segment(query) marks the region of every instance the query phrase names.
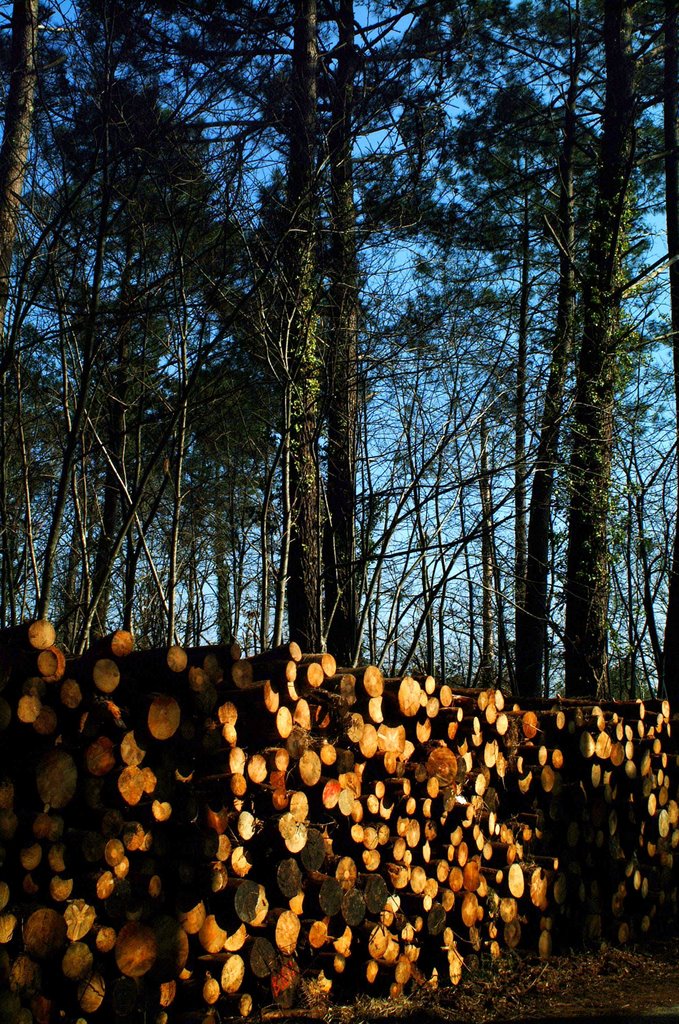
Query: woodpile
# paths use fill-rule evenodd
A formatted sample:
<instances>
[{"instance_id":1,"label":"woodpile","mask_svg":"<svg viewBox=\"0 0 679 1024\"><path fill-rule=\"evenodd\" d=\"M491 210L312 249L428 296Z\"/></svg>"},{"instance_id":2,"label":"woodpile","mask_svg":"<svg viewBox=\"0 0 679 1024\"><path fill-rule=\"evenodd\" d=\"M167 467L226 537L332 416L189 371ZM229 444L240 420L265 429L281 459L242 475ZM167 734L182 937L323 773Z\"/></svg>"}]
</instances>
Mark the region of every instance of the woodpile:
<instances>
[{"instance_id":1,"label":"woodpile","mask_svg":"<svg viewBox=\"0 0 679 1024\"><path fill-rule=\"evenodd\" d=\"M237 646L139 651L123 630L102 639L76 659L64 655L48 622L37 622L0 635L0 1020L49 1022L100 1013L99 1020L139 1016L158 1021L243 1016L272 1004L284 1010L326 997L341 1000L363 990L395 997L416 987L458 984L471 957L522 947L548 957L554 948L605 938L622 944L647 933L678 910L674 853L679 843L679 756L668 702L529 701L516 704L496 689L454 689L429 677L384 678L377 667L338 669L331 654L303 654L295 643L245 659Z\"/></svg>"}]
</instances>

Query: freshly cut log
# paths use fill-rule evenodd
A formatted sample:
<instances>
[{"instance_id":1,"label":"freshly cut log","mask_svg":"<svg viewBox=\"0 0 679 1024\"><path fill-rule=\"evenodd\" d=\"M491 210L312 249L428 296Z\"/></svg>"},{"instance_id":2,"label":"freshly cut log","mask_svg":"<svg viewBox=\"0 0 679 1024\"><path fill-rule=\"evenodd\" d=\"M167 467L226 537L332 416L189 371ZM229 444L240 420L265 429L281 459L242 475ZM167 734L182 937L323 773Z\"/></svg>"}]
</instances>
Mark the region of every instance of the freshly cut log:
<instances>
[{"instance_id":1,"label":"freshly cut log","mask_svg":"<svg viewBox=\"0 0 679 1024\"><path fill-rule=\"evenodd\" d=\"M234 909L242 922L253 927L260 927L264 924L269 908L265 887L262 884L245 879L236 890L234 901Z\"/></svg>"},{"instance_id":2,"label":"freshly cut log","mask_svg":"<svg viewBox=\"0 0 679 1024\"><path fill-rule=\"evenodd\" d=\"M300 778L304 785L308 787L314 787L319 781L322 774L322 763L317 753L313 750L306 750L302 755L298 764L298 769Z\"/></svg>"},{"instance_id":3,"label":"freshly cut log","mask_svg":"<svg viewBox=\"0 0 679 1024\"><path fill-rule=\"evenodd\" d=\"M353 676L356 688L366 694L370 697L381 696L384 691L384 677L381 671L377 666L371 665L351 668L338 668L335 677Z\"/></svg>"},{"instance_id":4,"label":"freshly cut log","mask_svg":"<svg viewBox=\"0 0 679 1024\"><path fill-rule=\"evenodd\" d=\"M302 873L296 858L289 857L284 859L280 860L276 868L276 881L282 896L288 900L292 899L300 893L302 888Z\"/></svg>"},{"instance_id":5,"label":"freshly cut log","mask_svg":"<svg viewBox=\"0 0 679 1024\"><path fill-rule=\"evenodd\" d=\"M214 1005L219 999L221 995L221 987L219 981L207 971L202 989L202 997L204 1002L208 1005Z\"/></svg>"},{"instance_id":6,"label":"freshly cut log","mask_svg":"<svg viewBox=\"0 0 679 1024\"><path fill-rule=\"evenodd\" d=\"M379 875L371 875L365 879L363 892L367 910L371 915L376 916L380 914L384 909L390 894L389 889L383 877Z\"/></svg>"},{"instance_id":7,"label":"freshly cut log","mask_svg":"<svg viewBox=\"0 0 679 1024\"><path fill-rule=\"evenodd\" d=\"M366 916L367 909L363 893L358 888L351 888L343 893L341 901L341 913L344 920L349 927L354 928L358 927L363 921Z\"/></svg>"},{"instance_id":8,"label":"freshly cut log","mask_svg":"<svg viewBox=\"0 0 679 1024\"><path fill-rule=\"evenodd\" d=\"M78 1001L81 1009L86 1013L94 1013L100 1008L104 1000L106 989L105 981L102 975L97 971L93 971L90 975L85 978L79 983L77 991Z\"/></svg>"},{"instance_id":9,"label":"freshly cut log","mask_svg":"<svg viewBox=\"0 0 679 1024\"><path fill-rule=\"evenodd\" d=\"M104 693L112 693L121 683L132 689L147 692L167 689L171 691L183 682L188 665L188 655L185 649L176 645L159 649L139 649L135 647L133 638L124 631L115 631L99 645L96 644L81 657L67 661L67 671L83 686L98 679L97 689Z\"/></svg>"},{"instance_id":10,"label":"freshly cut log","mask_svg":"<svg viewBox=\"0 0 679 1024\"><path fill-rule=\"evenodd\" d=\"M96 930L95 943L96 949L101 953L105 953L110 952L114 948L117 936L115 929L110 926L101 926Z\"/></svg>"},{"instance_id":11,"label":"freshly cut log","mask_svg":"<svg viewBox=\"0 0 679 1024\"><path fill-rule=\"evenodd\" d=\"M168 740L177 733L181 719L181 709L174 697L162 694L154 697L149 708L147 718L147 724L150 735L157 740Z\"/></svg>"},{"instance_id":12,"label":"freshly cut log","mask_svg":"<svg viewBox=\"0 0 679 1024\"><path fill-rule=\"evenodd\" d=\"M437 779L443 787L455 787L458 770L458 758L447 746L436 746L429 753L426 764L427 777Z\"/></svg>"},{"instance_id":13,"label":"freshly cut log","mask_svg":"<svg viewBox=\"0 0 679 1024\"><path fill-rule=\"evenodd\" d=\"M87 747L84 756L85 767L90 774L97 776L101 776L105 775L113 769L116 765L115 745L109 736L100 736Z\"/></svg>"},{"instance_id":14,"label":"freshly cut log","mask_svg":"<svg viewBox=\"0 0 679 1024\"><path fill-rule=\"evenodd\" d=\"M336 674L337 670L336 660L331 653L325 652L318 654L312 654L304 653L298 658L294 659L303 667L312 664L318 664L322 669L325 678L331 678Z\"/></svg>"},{"instance_id":15,"label":"freshly cut log","mask_svg":"<svg viewBox=\"0 0 679 1024\"><path fill-rule=\"evenodd\" d=\"M233 994L239 992L245 977L245 963L242 957L237 953L233 953L227 957L222 968L220 983L222 991L227 994Z\"/></svg>"},{"instance_id":16,"label":"freshly cut log","mask_svg":"<svg viewBox=\"0 0 679 1024\"><path fill-rule=\"evenodd\" d=\"M56 732L59 722L56 711L50 706L44 704L33 724L33 730L40 736L50 736Z\"/></svg>"},{"instance_id":17,"label":"freshly cut log","mask_svg":"<svg viewBox=\"0 0 679 1024\"><path fill-rule=\"evenodd\" d=\"M37 656L36 662L38 673L48 682L56 682L62 679L66 670L66 659L64 654L57 646L53 645L45 649L42 649Z\"/></svg>"},{"instance_id":18,"label":"freshly cut log","mask_svg":"<svg viewBox=\"0 0 679 1024\"><path fill-rule=\"evenodd\" d=\"M115 658L123 658L129 655L134 649L134 639L133 635L130 631L123 629L117 629L105 636L93 640L90 644L89 653L95 653L102 656L109 656Z\"/></svg>"},{"instance_id":19,"label":"freshly cut log","mask_svg":"<svg viewBox=\"0 0 679 1024\"><path fill-rule=\"evenodd\" d=\"M24 948L29 955L40 960L49 958L60 952L66 944L67 938L66 924L62 915L50 908L41 908L32 912L26 921L23 928L23 936Z\"/></svg>"},{"instance_id":20,"label":"freshly cut log","mask_svg":"<svg viewBox=\"0 0 679 1024\"><path fill-rule=\"evenodd\" d=\"M179 906L177 910L177 918L181 927L187 935L197 935L205 920L207 913L203 900L192 903L188 900L186 907Z\"/></svg>"},{"instance_id":21,"label":"freshly cut log","mask_svg":"<svg viewBox=\"0 0 679 1024\"><path fill-rule=\"evenodd\" d=\"M241 923L239 927L230 935L227 936L224 945L224 949L229 952L235 952L242 949L245 945L248 938L248 931L245 924Z\"/></svg>"},{"instance_id":22,"label":"freshly cut log","mask_svg":"<svg viewBox=\"0 0 679 1024\"><path fill-rule=\"evenodd\" d=\"M218 953L223 949L227 937L227 933L218 923L214 913L206 916L198 933L198 938L203 949L209 953Z\"/></svg>"},{"instance_id":23,"label":"freshly cut log","mask_svg":"<svg viewBox=\"0 0 679 1024\"><path fill-rule=\"evenodd\" d=\"M233 663L241 659L242 651L239 643L233 642L224 644L183 648L187 658L187 665L202 668L209 678L221 687L230 675L230 670Z\"/></svg>"},{"instance_id":24,"label":"freshly cut log","mask_svg":"<svg viewBox=\"0 0 679 1024\"><path fill-rule=\"evenodd\" d=\"M83 699L83 695L79 684L76 680L68 678L62 681L60 686L59 695L61 703L67 708L72 710L80 706Z\"/></svg>"},{"instance_id":25,"label":"freshly cut log","mask_svg":"<svg viewBox=\"0 0 679 1024\"><path fill-rule=\"evenodd\" d=\"M111 658L101 657L96 660L92 668L92 680L96 688L101 692L108 695L114 692L120 684L121 674L117 663Z\"/></svg>"},{"instance_id":26,"label":"freshly cut log","mask_svg":"<svg viewBox=\"0 0 679 1024\"><path fill-rule=\"evenodd\" d=\"M170 645L166 650L165 659L167 666L171 672L176 673L184 672L188 664L188 656L184 648L178 645Z\"/></svg>"},{"instance_id":27,"label":"freshly cut log","mask_svg":"<svg viewBox=\"0 0 679 1024\"><path fill-rule=\"evenodd\" d=\"M233 664L231 671L231 679L236 686L243 689L261 686L265 680L276 680L282 683L289 682L294 682L297 674L297 664L301 658L301 650L297 644L290 643L249 658L243 658Z\"/></svg>"},{"instance_id":28,"label":"freshly cut log","mask_svg":"<svg viewBox=\"0 0 679 1024\"><path fill-rule=\"evenodd\" d=\"M37 681L44 683L52 683L60 681L65 675L67 662L64 653L56 645L41 649L30 647L15 650L10 647L6 648L0 647L0 682L6 681L12 676L16 679L30 682Z\"/></svg>"},{"instance_id":29,"label":"freshly cut log","mask_svg":"<svg viewBox=\"0 0 679 1024\"><path fill-rule=\"evenodd\" d=\"M301 923L299 917L290 910L283 910L277 918L275 928L275 943L277 948L283 955L290 956L294 954L296 950L301 928Z\"/></svg>"},{"instance_id":30,"label":"freshly cut log","mask_svg":"<svg viewBox=\"0 0 679 1024\"><path fill-rule=\"evenodd\" d=\"M76 942L85 938L91 930L96 920L96 912L93 906L81 899L75 899L70 901L63 914L68 939L72 942Z\"/></svg>"},{"instance_id":31,"label":"freshly cut log","mask_svg":"<svg viewBox=\"0 0 679 1024\"><path fill-rule=\"evenodd\" d=\"M315 661L297 665L295 673L294 684L296 693L301 692L300 687L305 686L315 689L323 685L326 675L321 664Z\"/></svg>"},{"instance_id":32,"label":"freshly cut log","mask_svg":"<svg viewBox=\"0 0 679 1024\"><path fill-rule=\"evenodd\" d=\"M250 968L255 976L260 979L268 977L272 972L279 961L279 955L270 941L264 937L257 937L254 941L250 953L249 960Z\"/></svg>"},{"instance_id":33,"label":"freshly cut log","mask_svg":"<svg viewBox=\"0 0 679 1024\"><path fill-rule=\"evenodd\" d=\"M124 735L120 741L120 756L125 765L132 766L139 766L143 761L146 755L146 750L140 746L134 730L130 730Z\"/></svg>"},{"instance_id":34,"label":"freshly cut log","mask_svg":"<svg viewBox=\"0 0 679 1024\"><path fill-rule=\"evenodd\" d=\"M43 803L54 809L61 809L67 806L76 794L78 779L78 772L76 764L72 756L63 749L57 748L48 752L42 756L36 767L36 784L39 797Z\"/></svg>"},{"instance_id":35,"label":"freshly cut log","mask_svg":"<svg viewBox=\"0 0 679 1024\"><path fill-rule=\"evenodd\" d=\"M281 644L277 647L268 649L247 659L255 664L266 663L272 660L292 660L296 662L300 662L303 656L302 651L298 643L292 641Z\"/></svg>"},{"instance_id":36,"label":"freshly cut log","mask_svg":"<svg viewBox=\"0 0 679 1024\"><path fill-rule=\"evenodd\" d=\"M387 706L387 702L405 718L412 718L419 714L422 704L423 690L418 680L411 676L405 676L401 678L384 679L383 706ZM391 699L395 697L395 703Z\"/></svg>"},{"instance_id":37,"label":"freshly cut log","mask_svg":"<svg viewBox=\"0 0 679 1024\"><path fill-rule=\"evenodd\" d=\"M36 650L44 650L55 645L56 641L56 632L52 623L45 619L38 619L19 624L18 626L0 628L0 646L30 647Z\"/></svg>"},{"instance_id":38,"label":"freshly cut log","mask_svg":"<svg viewBox=\"0 0 679 1024\"><path fill-rule=\"evenodd\" d=\"M315 872L320 871L326 858L327 849L325 840L323 835L319 830L307 826L306 822L299 822L305 827L306 833L306 841L300 853L300 859L303 867L309 872Z\"/></svg>"},{"instance_id":39,"label":"freshly cut log","mask_svg":"<svg viewBox=\"0 0 679 1024\"><path fill-rule=\"evenodd\" d=\"M39 994L42 988L42 972L40 966L25 954L20 954L13 962L5 980L8 982L10 990L15 993L19 993L23 996L30 998L35 997Z\"/></svg>"},{"instance_id":40,"label":"freshly cut log","mask_svg":"<svg viewBox=\"0 0 679 1024\"><path fill-rule=\"evenodd\" d=\"M19 721L25 724L32 724L37 720L43 707L42 703L41 696L38 692L30 692L22 695L18 702L16 710L16 715Z\"/></svg>"},{"instance_id":41,"label":"freshly cut log","mask_svg":"<svg viewBox=\"0 0 679 1024\"><path fill-rule=\"evenodd\" d=\"M114 949L116 964L121 973L127 977L138 978L146 974L154 966L157 956L157 942L155 933L152 928L138 922L130 921L123 926L118 933Z\"/></svg>"},{"instance_id":42,"label":"freshly cut log","mask_svg":"<svg viewBox=\"0 0 679 1024\"><path fill-rule=\"evenodd\" d=\"M126 804L133 806L138 804L146 792L146 777L143 770L136 766L127 766L120 774L117 781L117 787L119 792Z\"/></svg>"}]
</instances>

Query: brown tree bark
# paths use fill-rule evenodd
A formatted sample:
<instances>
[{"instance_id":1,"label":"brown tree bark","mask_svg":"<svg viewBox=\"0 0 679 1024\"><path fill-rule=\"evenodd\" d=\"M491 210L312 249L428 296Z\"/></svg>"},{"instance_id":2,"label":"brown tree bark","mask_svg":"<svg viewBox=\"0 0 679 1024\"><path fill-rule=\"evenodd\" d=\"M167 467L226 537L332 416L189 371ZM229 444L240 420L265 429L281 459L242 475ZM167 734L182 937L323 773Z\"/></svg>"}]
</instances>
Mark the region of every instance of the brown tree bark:
<instances>
[{"instance_id":1,"label":"brown tree bark","mask_svg":"<svg viewBox=\"0 0 679 1024\"><path fill-rule=\"evenodd\" d=\"M528 312L531 286L530 269L529 197L527 190L524 199L524 206L521 236L521 268L516 377L515 445L514 488L515 523L514 527L515 545L514 586L515 618L515 631L525 600L527 553L526 478L526 388L528 321Z\"/></svg>"},{"instance_id":2,"label":"brown tree bark","mask_svg":"<svg viewBox=\"0 0 679 1024\"><path fill-rule=\"evenodd\" d=\"M340 0L336 14L338 33L337 67L334 88L332 120L328 135L331 187L332 246L330 296L330 335L328 349L328 442L327 497L328 520L325 531L325 601L329 648L334 651L342 664L352 664L356 651L355 524L356 461L358 398L358 268L356 248L356 214L353 192L352 127L355 62L353 0Z\"/></svg>"},{"instance_id":3,"label":"brown tree bark","mask_svg":"<svg viewBox=\"0 0 679 1024\"><path fill-rule=\"evenodd\" d=\"M286 297L284 312L286 320L289 382L286 395L289 408L289 483L292 517L288 565L287 600L289 635L305 649L318 650L321 644L320 600L321 530L317 447L319 416L321 359L315 289L314 217L313 204L315 178L317 75L318 60L316 0L298 0L295 4L293 58L290 107L288 180L287 197L289 220L286 239L283 247Z\"/></svg>"},{"instance_id":4,"label":"brown tree bark","mask_svg":"<svg viewBox=\"0 0 679 1024\"><path fill-rule=\"evenodd\" d=\"M14 0L12 16L11 59L9 87L5 111L3 140L0 149L0 338L4 339L5 318L8 300L11 263L18 228L19 210L26 169L33 117L34 97L37 78L36 60L38 7L37 0ZM12 353L3 344L0 367L3 376L8 368Z\"/></svg>"},{"instance_id":5,"label":"brown tree bark","mask_svg":"<svg viewBox=\"0 0 679 1024\"><path fill-rule=\"evenodd\" d=\"M492 496L488 458L488 429L484 418L481 424L481 454L480 493L482 514L481 535L482 583L483 588L482 607L482 649L479 676L484 680L488 680L494 675L495 661L495 630L494 597L495 582L492 507Z\"/></svg>"},{"instance_id":6,"label":"brown tree bark","mask_svg":"<svg viewBox=\"0 0 679 1024\"><path fill-rule=\"evenodd\" d=\"M619 324L629 180L634 158L636 93L635 80L635 60L632 51L634 3L624 0L606 0L604 11L604 39L606 66L606 92L603 116L603 131L598 183L583 290L583 334L578 361L570 469L571 499L567 569L565 644L566 693L571 696L605 692L607 685L607 619L609 590L608 525L613 434L613 413L623 343Z\"/></svg>"},{"instance_id":7,"label":"brown tree bark","mask_svg":"<svg viewBox=\"0 0 679 1024\"><path fill-rule=\"evenodd\" d=\"M36 59L38 10L38 0L15 0L12 10L10 69L9 86L4 114L4 128L0 156L0 518L3 557L0 579L0 621L11 619L14 613L12 595L11 570L12 558L6 542L10 532L4 527L11 516L11 498L6 492L5 470L6 390L13 357L13 343L6 335L6 317L9 298L11 265L18 228L20 203L24 183L33 119L34 97L37 79Z\"/></svg>"},{"instance_id":8,"label":"brown tree bark","mask_svg":"<svg viewBox=\"0 0 679 1024\"><path fill-rule=\"evenodd\" d=\"M574 206L574 176L573 157L576 138L576 109L581 61L581 48L578 25L575 24L570 76L565 106L563 142L559 160L560 191L559 196L558 242L560 251L556 330L550 371L546 389L538 449L529 503L525 587L523 604L517 609L516 626L516 677L518 692L525 696L540 694L546 634L550 514L562 414L564 385L573 345L575 282L573 257L575 241Z\"/></svg>"},{"instance_id":9,"label":"brown tree bark","mask_svg":"<svg viewBox=\"0 0 679 1024\"><path fill-rule=\"evenodd\" d=\"M665 181L668 254L671 261L669 271L671 328L677 427L679 431L679 55L678 26L679 12L676 0L665 0L664 121ZM667 696L676 697L679 693L679 512L676 517L673 556L670 578L664 647L663 679L659 680L659 693L663 687ZM679 485L679 463L678 459L678 489Z\"/></svg>"}]
</instances>

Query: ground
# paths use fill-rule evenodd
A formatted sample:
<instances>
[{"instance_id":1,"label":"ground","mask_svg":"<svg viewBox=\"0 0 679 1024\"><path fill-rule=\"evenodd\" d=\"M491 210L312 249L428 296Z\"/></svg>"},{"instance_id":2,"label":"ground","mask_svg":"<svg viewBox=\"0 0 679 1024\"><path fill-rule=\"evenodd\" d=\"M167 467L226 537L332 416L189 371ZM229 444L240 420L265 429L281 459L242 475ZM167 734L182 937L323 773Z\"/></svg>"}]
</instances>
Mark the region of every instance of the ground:
<instances>
[{"instance_id":1,"label":"ground","mask_svg":"<svg viewBox=\"0 0 679 1024\"><path fill-rule=\"evenodd\" d=\"M481 962L468 972L459 987L405 1000L373 1000L361 998L351 1007L327 1007L323 1017L329 1024L365 1024L394 1017L413 1024L429 1024L437 1021L449 1024L506 1024L510 1022L585 1021L603 1019L627 1024L638 1020L679 1022L679 937L645 943L642 947L617 948L604 946L597 951L556 956L546 961L523 955L508 955L490 965Z\"/></svg>"}]
</instances>

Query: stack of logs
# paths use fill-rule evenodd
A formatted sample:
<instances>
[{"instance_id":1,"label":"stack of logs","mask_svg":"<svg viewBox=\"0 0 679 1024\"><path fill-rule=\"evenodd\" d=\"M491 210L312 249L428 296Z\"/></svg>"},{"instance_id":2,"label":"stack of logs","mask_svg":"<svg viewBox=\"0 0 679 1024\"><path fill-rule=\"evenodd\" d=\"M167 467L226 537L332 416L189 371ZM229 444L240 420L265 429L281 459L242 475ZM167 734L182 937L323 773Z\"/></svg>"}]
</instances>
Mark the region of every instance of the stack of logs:
<instances>
[{"instance_id":1,"label":"stack of logs","mask_svg":"<svg viewBox=\"0 0 679 1024\"><path fill-rule=\"evenodd\" d=\"M676 736L668 702L510 701L497 689L453 689L430 676L387 678L374 666L339 670L331 654L303 654L295 643L245 659L237 646L135 651L131 635L119 630L74 659L63 656L50 623L39 621L0 633L0 1019L45 1022L83 1018L174 1020L243 1016L272 1004L284 1009L366 991L395 997L416 987L457 984L471 958L521 946L548 957L554 948L603 938L621 943L638 938L676 914L679 776Z\"/></svg>"}]
</instances>

